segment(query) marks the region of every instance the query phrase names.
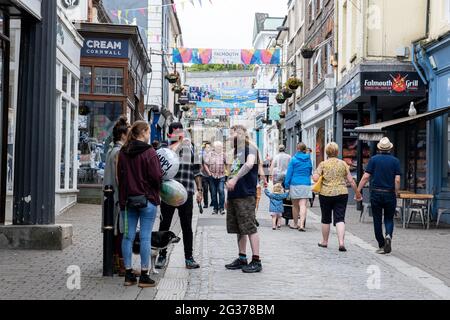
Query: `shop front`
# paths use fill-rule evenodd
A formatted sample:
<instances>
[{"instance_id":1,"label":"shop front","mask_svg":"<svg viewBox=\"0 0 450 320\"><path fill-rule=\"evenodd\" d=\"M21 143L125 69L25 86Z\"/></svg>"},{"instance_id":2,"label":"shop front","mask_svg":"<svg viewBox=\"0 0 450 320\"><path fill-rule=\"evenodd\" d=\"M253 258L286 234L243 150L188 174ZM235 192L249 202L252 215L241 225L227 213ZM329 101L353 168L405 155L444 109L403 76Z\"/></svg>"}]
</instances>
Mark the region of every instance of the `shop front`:
<instances>
[{"instance_id":1,"label":"shop front","mask_svg":"<svg viewBox=\"0 0 450 320\"><path fill-rule=\"evenodd\" d=\"M144 118L144 101L146 77L151 71L150 61L138 29L134 26L83 23L78 25L78 30L85 39L83 48L81 52L81 75L79 88L80 96L78 119L78 174L77 178L80 191L78 202L99 203L101 199L102 186L107 152L112 145L112 129L120 116L126 116L131 123L138 120L149 120Z\"/></svg>"},{"instance_id":2,"label":"shop front","mask_svg":"<svg viewBox=\"0 0 450 320\"><path fill-rule=\"evenodd\" d=\"M292 111L287 114L285 124L285 129L284 134L286 146L286 152L291 155L294 155L296 152L296 148L297 144L301 141L301 119L299 111Z\"/></svg>"},{"instance_id":3,"label":"shop front","mask_svg":"<svg viewBox=\"0 0 450 320\"><path fill-rule=\"evenodd\" d=\"M429 146L427 150L427 178L429 182L428 191L435 195L434 208L436 213L436 209L445 209L450 212L450 118L446 112L443 115L430 121L428 128L427 142ZM450 106L450 34L446 34L439 41L435 41L422 46L418 44L415 47L416 58L418 62L417 69L425 78L429 85L428 108L429 112L445 108ZM450 215L443 215L442 221L450 222Z\"/></svg>"},{"instance_id":4,"label":"shop front","mask_svg":"<svg viewBox=\"0 0 450 320\"><path fill-rule=\"evenodd\" d=\"M350 170L355 179L360 180L371 156L376 154L376 143L384 136L388 136L394 144L393 154L400 159L402 172L402 189L406 189L420 193L426 193L426 152L427 148L426 133L426 121L419 121L415 123L405 122L400 122L386 130L373 135L368 134L360 136L358 128L407 117L412 103L417 113L421 114L427 111L426 87L419 75L409 63L388 66L376 65L361 65L348 80L338 86L336 103L338 112L337 123L338 130L337 141L341 148L342 159L350 166Z\"/></svg>"},{"instance_id":5,"label":"shop front","mask_svg":"<svg viewBox=\"0 0 450 320\"><path fill-rule=\"evenodd\" d=\"M303 142L310 148L312 149L312 159L314 168L318 166L326 158L325 151L325 146L333 140L332 107L331 101L326 94L322 86L318 86L315 90L300 102L301 117Z\"/></svg>"}]
</instances>

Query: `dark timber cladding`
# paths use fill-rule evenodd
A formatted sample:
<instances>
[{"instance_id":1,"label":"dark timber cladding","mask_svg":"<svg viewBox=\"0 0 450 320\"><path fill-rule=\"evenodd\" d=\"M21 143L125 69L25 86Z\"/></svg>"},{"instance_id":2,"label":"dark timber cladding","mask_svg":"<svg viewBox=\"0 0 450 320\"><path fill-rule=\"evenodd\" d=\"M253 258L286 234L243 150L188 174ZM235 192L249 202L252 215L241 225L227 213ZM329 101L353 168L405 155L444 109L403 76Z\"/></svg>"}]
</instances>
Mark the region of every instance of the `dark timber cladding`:
<instances>
[{"instance_id":1,"label":"dark timber cladding","mask_svg":"<svg viewBox=\"0 0 450 320\"><path fill-rule=\"evenodd\" d=\"M20 49L20 61L17 112L14 182L14 196L13 225L41 225L54 224L55 220L55 156L56 134L56 50L57 2L53 0L42 0L42 21L38 22L28 17L22 18L22 27Z\"/></svg>"}]
</instances>

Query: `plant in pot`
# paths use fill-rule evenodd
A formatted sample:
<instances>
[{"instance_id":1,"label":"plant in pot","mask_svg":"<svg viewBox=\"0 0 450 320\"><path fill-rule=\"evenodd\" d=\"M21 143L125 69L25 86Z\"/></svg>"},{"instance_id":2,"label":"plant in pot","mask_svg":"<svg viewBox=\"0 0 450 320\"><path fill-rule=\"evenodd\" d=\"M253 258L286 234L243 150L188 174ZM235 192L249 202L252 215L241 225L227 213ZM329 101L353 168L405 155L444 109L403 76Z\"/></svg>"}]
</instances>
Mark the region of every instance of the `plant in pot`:
<instances>
[{"instance_id":1,"label":"plant in pot","mask_svg":"<svg viewBox=\"0 0 450 320\"><path fill-rule=\"evenodd\" d=\"M179 74L176 72L168 74L164 77L170 82L168 83L176 84L179 78Z\"/></svg>"},{"instance_id":2,"label":"plant in pot","mask_svg":"<svg viewBox=\"0 0 450 320\"><path fill-rule=\"evenodd\" d=\"M313 48L306 46L301 49L301 54L303 58L307 59L311 59L313 57L314 53L314 52Z\"/></svg>"},{"instance_id":3,"label":"plant in pot","mask_svg":"<svg viewBox=\"0 0 450 320\"><path fill-rule=\"evenodd\" d=\"M284 87L281 92L286 99L291 98L294 92L290 89L286 87Z\"/></svg>"},{"instance_id":4,"label":"plant in pot","mask_svg":"<svg viewBox=\"0 0 450 320\"><path fill-rule=\"evenodd\" d=\"M285 96L281 93L278 93L276 96L276 100L279 104L283 104L286 100Z\"/></svg>"},{"instance_id":5,"label":"plant in pot","mask_svg":"<svg viewBox=\"0 0 450 320\"><path fill-rule=\"evenodd\" d=\"M286 83L286 87L288 87L290 89L295 91L296 90L303 85L302 81L299 79L295 77L292 77L288 79Z\"/></svg>"},{"instance_id":6,"label":"plant in pot","mask_svg":"<svg viewBox=\"0 0 450 320\"><path fill-rule=\"evenodd\" d=\"M181 109L185 112L189 111L190 110L190 106L188 104L184 104L186 105L183 105Z\"/></svg>"},{"instance_id":7,"label":"plant in pot","mask_svg":"<svg viewBox=\"0 0 450 320\"><path fill-rule=\"evenodd\" d=\"M286 112L285 111L281 111L279 114L280 118L283 119L286 117Z\"/></svg>"}]
</instances>

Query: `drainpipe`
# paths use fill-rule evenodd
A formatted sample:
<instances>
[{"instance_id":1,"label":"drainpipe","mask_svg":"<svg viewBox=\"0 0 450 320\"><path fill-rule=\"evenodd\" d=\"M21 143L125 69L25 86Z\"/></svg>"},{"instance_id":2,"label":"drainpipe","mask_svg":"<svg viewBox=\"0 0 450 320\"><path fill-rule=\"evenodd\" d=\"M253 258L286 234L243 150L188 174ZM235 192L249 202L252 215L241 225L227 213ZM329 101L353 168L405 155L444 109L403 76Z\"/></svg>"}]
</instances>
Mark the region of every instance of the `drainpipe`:
<instances>
[{"instance_id":1,"label":"drainpipe","mask_svg":"<svg viewBox=\"0 0 450 320\"><path fill-rule=\"evenodd\" d=\"M431 4L431 0L427 0L427 4L426 21L426 38L429 38L430 28L430 22Z\"/></svg>"},{"instance_id":2,"label":"drainpipe","mask_svg":"<svg viewBox=\"0 0 450 320\"><path fill-rule=\"evenodd\" d=\"M416 53L415 48L416 50L416 45L413 44L412 43L411 49L412 55L411 60L414 67L418 73L420 77L425 84L426 86L428 83L428 82L423 74L423 73L419 67L416 61ZM420 48L421 48L420 45L417 45Z\"/></svg>"}]
</instances>

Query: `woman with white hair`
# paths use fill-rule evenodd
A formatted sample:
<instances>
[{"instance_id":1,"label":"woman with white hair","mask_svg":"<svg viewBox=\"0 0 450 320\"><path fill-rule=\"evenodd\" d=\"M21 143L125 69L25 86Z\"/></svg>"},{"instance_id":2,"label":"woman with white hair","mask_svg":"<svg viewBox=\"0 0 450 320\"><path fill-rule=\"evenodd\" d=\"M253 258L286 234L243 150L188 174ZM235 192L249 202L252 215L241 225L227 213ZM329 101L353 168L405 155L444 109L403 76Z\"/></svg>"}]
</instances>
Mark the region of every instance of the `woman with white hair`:
<instances>
[{"instance_id":1,"label":"woman with white hair","mask_svg":"<svg viewBox=\"0 0 450 320\"><path fill-rule=\"evenodd\" d=\"M219 214L224 215L225 213L224 206L225 208L225 195L224 191L225 181L225 174L226 156L223 149L223 143L219 141L215 141L213 145L213 150L205 156L205 162L204 167L206 172L210 177L210 184L213 209L213 214Z\"/></svg>"}]
</instances>

